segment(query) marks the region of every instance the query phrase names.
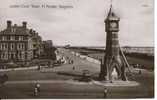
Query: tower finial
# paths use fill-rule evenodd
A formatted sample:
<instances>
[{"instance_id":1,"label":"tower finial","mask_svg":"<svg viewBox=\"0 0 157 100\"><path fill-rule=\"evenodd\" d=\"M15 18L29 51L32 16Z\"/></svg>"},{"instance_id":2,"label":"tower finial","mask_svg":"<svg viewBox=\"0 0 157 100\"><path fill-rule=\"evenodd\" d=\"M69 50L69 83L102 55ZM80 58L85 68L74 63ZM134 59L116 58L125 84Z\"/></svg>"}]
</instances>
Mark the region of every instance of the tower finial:
<instances>
[{"instance_id":1,"label":"tower finial","mask_svg":"<svg viewBox=\"0 0 157 100\"><path fill-rule=\"evenodd\" d=\"M110 0L110 8L112 8L112 0Z\"/></svg>"},{"instance_id":2,"label":"tower finial","mask_svg":"<svg viewBox=\"0 0 157 100\"><path fill-rule=\"evenodd\" d=\"M112 11L112 0L110 0L110 8L108 13L108 17L111 15Z\"/></svg>"}]
</instances>

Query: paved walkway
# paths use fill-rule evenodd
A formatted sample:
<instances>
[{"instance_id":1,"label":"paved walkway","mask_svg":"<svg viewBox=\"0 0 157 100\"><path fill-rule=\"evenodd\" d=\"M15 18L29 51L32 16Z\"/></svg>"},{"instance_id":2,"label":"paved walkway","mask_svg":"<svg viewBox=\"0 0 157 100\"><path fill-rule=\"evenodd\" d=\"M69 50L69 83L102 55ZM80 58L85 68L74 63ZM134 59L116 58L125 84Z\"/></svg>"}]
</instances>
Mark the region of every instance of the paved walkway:
<instances>
[{"instance_id":1,"label":"paved walkway","mask_svg":"<svg viewBox=\"0 0 157 100\"><path fill-rule=\"evenodd\" d=\"M122 81L116 81L112 83L108 83L104 81L105 82L101 81L103 82L93 80L90 82L82 82L71 80L26 80L24 81L8 81L4 84L8 85L11 84L13 85L14 84L18 85L16 84L26 84L30 83L33 84L38 82L38 83L42 84L46 84L50 83L48 84L55 83L64 83L68 84L83 85L88 85L86 84L92 85L107 86L113 86L111 87L115 86L119 86L117 87L122 86L123 87L128 86L126 87L131 86L137 86L140 84L134 81L124 81L126 82Z\"/></svg>"}]
</instances>

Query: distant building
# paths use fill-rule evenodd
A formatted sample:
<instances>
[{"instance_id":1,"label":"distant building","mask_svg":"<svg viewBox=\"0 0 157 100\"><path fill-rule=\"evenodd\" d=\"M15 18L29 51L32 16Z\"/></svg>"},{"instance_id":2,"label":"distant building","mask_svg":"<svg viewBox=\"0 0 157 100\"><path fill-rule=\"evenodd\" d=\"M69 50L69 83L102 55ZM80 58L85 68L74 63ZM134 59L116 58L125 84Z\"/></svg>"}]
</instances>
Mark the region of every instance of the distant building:
<instances>
[{"instance_id":1,"label":"distant building","mask_svg":"<svg viewBox=\"0 0 157 100\"><path fill-rule=\"evenodd\" d=\"M128 47L123 47L123 51L126 53L137 53L146 54L152 56L154 56L154 47L132 47L126 46Z\"/></svg>"},{"instance_id":2,"label":"distant building","mask_svg":"<svg viewBox=\"0 0 157 100\"><path fill-rule=\"evenodd\" d=\"M38 33L31 29L30 31L30 35L29 39L30 41L30 45L32 49L33 55L33 60L35 58L39 58L39 57L41 54L42 51L43 53L42 40L41 36L38 35Z\"/></svg>"},{"instance_id":3,"label":"distant building","mask_svg":"<svg viewBox=\"0 0 157 100\"><path fill-rule=\"evenodd\" d=\"M43 41L43 47L46 48L52 48L53 46L52 40L45 40L47 41Z\"/></svg>"},{"instance_id":4,"label":"distant building","mask_svg":"<svg viewBox=\"0 0 157 100\"><path fill-rule=\"evenodd\" d=\"M66 45L65 44L65 48L70 48L70 44Z\"/></svg>"},{"instance_id":5,"label":"distant building","mask_svg":"<svg viewBox=\"0 0 157 100\"><path fill-rule=\"evenodd\" d=\"M53 45L52 40L46 40L48 41L43 41L43 45L42 43L43 47L43 53L42 57L45 58L49 59L56 60L56 54L55 53L56 49Z\"/></svg>"}]
</instances>

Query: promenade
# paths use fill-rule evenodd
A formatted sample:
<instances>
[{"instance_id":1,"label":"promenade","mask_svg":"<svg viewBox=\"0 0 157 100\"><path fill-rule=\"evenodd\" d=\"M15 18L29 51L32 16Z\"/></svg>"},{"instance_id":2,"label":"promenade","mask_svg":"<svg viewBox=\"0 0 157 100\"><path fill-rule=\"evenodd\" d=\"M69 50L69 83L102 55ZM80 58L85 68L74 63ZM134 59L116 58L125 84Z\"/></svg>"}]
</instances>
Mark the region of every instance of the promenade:
<instances>
[{"instance_id":1,"label":"promenade","mask_svg":"<svg viewBox=\"0 0 157 100\"><path fill-rule=\"evenodd\" d=\"M4 85L0 87L0 97L3 98L103 98L103 94L104 88L107 88L108 90L107 98L144 98L153 97L154 85L154 73L150 71L142 70L142 74L139 75L139 74L135 72L133 76L128 76L128 79L133 82L135 82L133 86L129 85L129 83L123 83L119 82L114 85L109 84L102 81L101 82L94 79L91 80L93 81L87 82L81 82L75 81L75 79L82 76L82 71L85 70L89 70L90 73L93 78L97 77L99 74L100 69L100 65L86 60L81 58L78 56L72 54L71 51L60 48L59 51L62 56L66 58L66 63L60 66L57 66L53 68L43 68L40 70L35 69L19 70L5 71L1 71L2 74L5 73L8 75L9 79ZM37 82L40 83L41 87L41 91L38 96L34 96L33 93L34 87ZM73 60L73 64L68 64L68 59ZM75 67L75 69L72 68Z\"/></svg>"}]
</instances>

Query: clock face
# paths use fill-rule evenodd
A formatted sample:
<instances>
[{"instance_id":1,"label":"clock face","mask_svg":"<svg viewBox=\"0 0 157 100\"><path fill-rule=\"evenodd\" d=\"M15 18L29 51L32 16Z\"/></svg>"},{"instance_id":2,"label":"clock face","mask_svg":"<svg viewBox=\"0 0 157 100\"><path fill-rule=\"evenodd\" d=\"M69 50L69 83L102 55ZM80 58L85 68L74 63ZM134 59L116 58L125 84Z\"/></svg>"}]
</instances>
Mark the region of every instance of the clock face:
<instances>
[{"instance_id":1,"label":"clock face","mask_svg":"<svg viewBox=\"0 0 157 100\"><path fill-rule=\"evenodd\" d=\"M115 22L111 22L110 25L111 28L116 28L117 27L117 23Z\"/></svg>"}]
</instances>

